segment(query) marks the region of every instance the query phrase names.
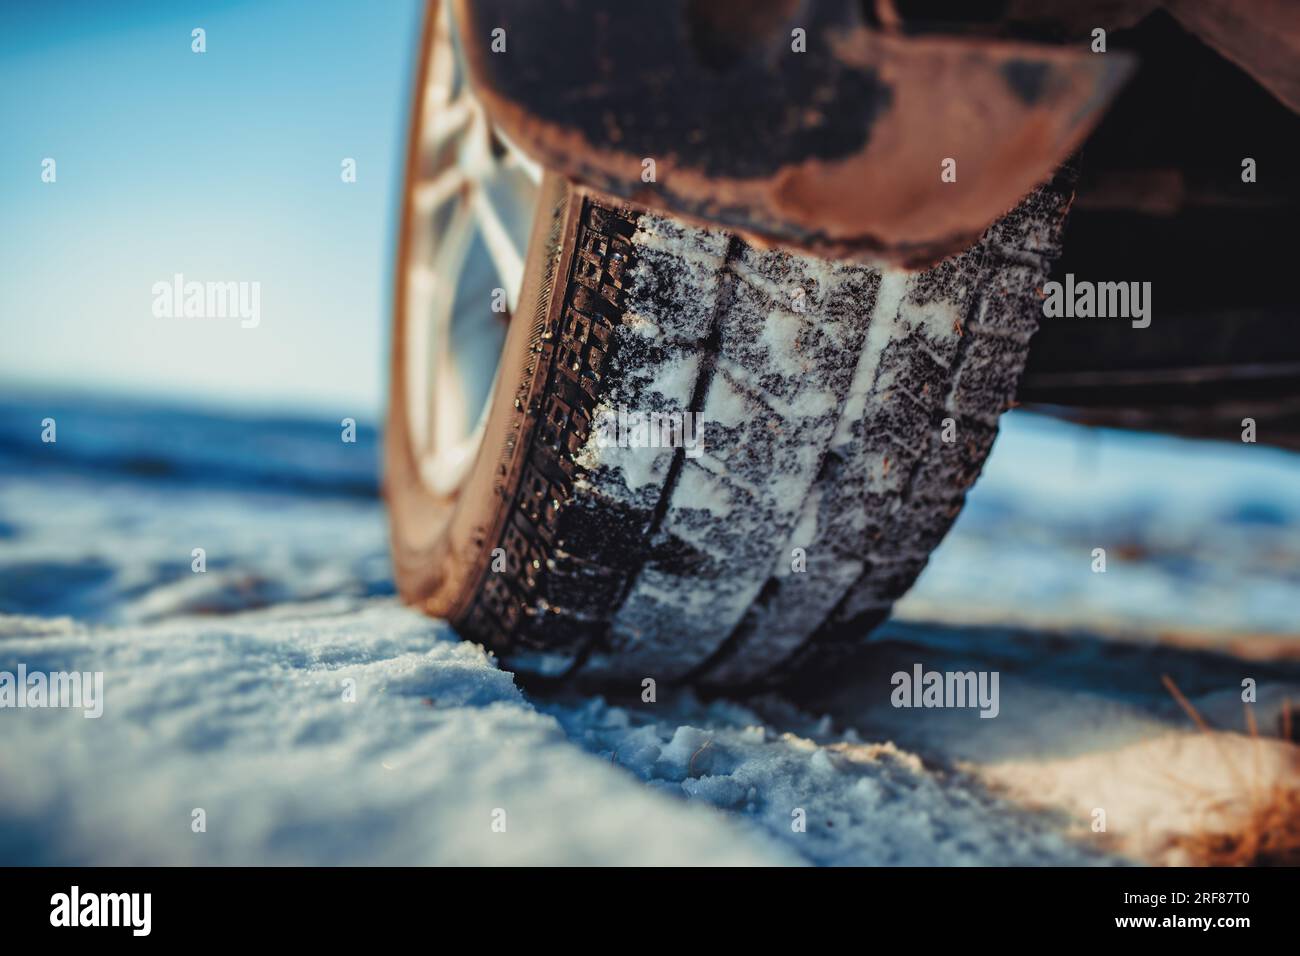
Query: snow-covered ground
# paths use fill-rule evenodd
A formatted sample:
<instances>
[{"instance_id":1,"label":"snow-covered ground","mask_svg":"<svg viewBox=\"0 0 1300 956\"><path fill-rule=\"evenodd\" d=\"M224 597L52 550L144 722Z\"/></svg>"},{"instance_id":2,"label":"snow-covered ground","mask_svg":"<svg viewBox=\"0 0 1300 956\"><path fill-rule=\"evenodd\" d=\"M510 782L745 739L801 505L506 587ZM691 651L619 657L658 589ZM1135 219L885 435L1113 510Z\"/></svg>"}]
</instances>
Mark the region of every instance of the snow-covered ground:
<instances>
[{"instance_id":1,"label":"snow-covered ground","mask_svg":"<svg viewBox=\"0 0 1300 956\"><path fill-rule=\"evenodd\" d=\"M1257 445L1218 445L1087 430L1014 412L958 525L895 616L828 686L734 703L661 692L657 702L526 692L486 654L393 598L371 432L343 445L336 422L258 421L83 400L7 400L0 405L0 672L103 671L103 717L87 720L78 709L0 709L0 863L152 863L1059 864L1186 861L1178 838L1197 829L1238 829L1253 797L1276 780L1296 782L1295 747L1276 740L1284 696L1300 703L1300 458ZM891 675L923 669L998 672L998 713L893 707ZM1167 674L1221 733L1198 732L1160 681ZM1245 736L1241 683L1258 682L1260 741ZM58 443L40 443L40 421L58 420ZM1092 572L1094 547L1107 549L1107 572ZM204 548L207 571L192 573L193 549Z\"/></svg>"}]
</instances>

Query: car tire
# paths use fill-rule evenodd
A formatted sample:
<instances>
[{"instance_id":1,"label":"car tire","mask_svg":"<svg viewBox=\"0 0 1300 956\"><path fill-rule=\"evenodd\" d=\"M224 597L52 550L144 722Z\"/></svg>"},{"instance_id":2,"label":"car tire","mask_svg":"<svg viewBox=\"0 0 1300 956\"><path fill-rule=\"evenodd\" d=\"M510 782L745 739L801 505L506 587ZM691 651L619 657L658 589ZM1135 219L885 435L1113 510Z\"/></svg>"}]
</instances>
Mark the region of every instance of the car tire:
<instances>
[{"instance_id":1,"label":"car tire","mask_svg":"<svg viewBox=\"0 0 1300 956\"><path fill-rule=\"evenodd\" d=\"M995 439L998 417L1012 403L1071 196L1071 176L1064 171L991 227L973 248L921 272L829 261L754 244L737 235L634 208L548 175L543 184L519 306L511 321L478 457L458 489L437 495L425 485L406 434L408 346L399 284L386 445L386 478L396 579L402 596L498 654L509 668L547 677L580 676L604 682L686 682L730 690L770 686L862 639L914 581L955 518ZM626 447L599 438L619 413L697 414L703 447Z\"/></svg>"}]
</instances>

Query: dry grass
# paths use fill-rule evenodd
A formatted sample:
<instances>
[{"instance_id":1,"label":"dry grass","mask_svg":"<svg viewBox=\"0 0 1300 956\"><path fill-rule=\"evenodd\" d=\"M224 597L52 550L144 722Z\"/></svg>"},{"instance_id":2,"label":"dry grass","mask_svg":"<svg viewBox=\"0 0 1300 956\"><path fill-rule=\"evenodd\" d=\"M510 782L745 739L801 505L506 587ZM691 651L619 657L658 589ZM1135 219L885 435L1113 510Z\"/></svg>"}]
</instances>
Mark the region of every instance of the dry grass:
<instances>
[{"instance_id":1,"label":"dry grass","mask_svg":"<svg viewBox=\"0 0 1300 956\"><path fill-rule=\"evenodd\" d=\"M1290 764L1284 776L1268 781L1261 780L1257 759L1253 761L1250 776L1243 775L1222 746L1215 744L1227 770L1248 796L1249 804L1238 828L1228 831L1209 825L1198 831L1171 837L1171 848L1180 851L1195 865L1216 866L1300 866L1300 746L1296 746L1290 701L1283 703L1282 725L1279 729L1281 741L1290 751ZM1198 727L1218 741L1217 734L1179 690L1173 680L1166 675L1162 679L1169 692ZM1261 739L1252 708L1245 704L1245 718L1257 758Z\"/></svg>"}]
</instances>

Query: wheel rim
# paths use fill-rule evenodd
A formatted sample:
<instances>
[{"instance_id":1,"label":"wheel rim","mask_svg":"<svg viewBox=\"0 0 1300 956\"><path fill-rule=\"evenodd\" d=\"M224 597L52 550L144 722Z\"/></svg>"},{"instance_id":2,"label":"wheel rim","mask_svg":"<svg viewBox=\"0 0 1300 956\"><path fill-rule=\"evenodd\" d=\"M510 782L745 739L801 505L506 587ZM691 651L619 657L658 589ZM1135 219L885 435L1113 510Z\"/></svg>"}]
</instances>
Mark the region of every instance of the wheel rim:
<instances>
[{"instance_id":1,"label":"wheel rim","mask_svg":"<svg viewBox=\"0 0 1300 956\"><path fill-rule=\"evenodd\" d=\"M405 342L405 397L408 437L422 482L435 494L448 495L460 485L479 450L508 320L517 310L529 237L536 208L542 170L495 129L469 88L448 3L441 4L437 14L417 125L418 163L408 196L410 240L406 274ZM504 298L505 312L494 311Z\"/></svg>"}]
</instances>

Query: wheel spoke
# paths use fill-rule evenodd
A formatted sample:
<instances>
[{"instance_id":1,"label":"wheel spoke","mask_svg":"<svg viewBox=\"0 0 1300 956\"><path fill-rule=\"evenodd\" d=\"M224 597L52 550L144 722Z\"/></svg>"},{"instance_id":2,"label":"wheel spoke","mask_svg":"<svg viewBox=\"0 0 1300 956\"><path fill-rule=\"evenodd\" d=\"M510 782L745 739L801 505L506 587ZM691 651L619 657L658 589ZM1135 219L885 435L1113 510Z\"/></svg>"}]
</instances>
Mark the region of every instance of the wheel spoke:
<instances>
[{"instance_id":1,"label":"wheel spoke","mask_svg":"<svg viewBox=\"0 0 1300 956\"><path fill-rule=\"evenodd\" d=\"M480 110L466 92L452 102L433 108L429 114L425 126L426 130L425 143L426 147L436 150L462 132L466 126L471 124Z\"/></svg>"},{"instance_id":2,"label":"wheel spoke","mask_svg":"<svg viewBox=\"0 0 1300 956\"><path fill-rule=\"evenodd\" d=\"M438 285L435 289L433 332L431 342L434 383L448 383L448 376L454 373L454 364L451 360L452 335L451 330L456 294L455 278L459 273L473 235L474 220L472 210L466 202L457 205L441 241L434 265ZM430 436L430 447L436 450L455 440L464 413L457 400L455 408L449 399L454 390L440 387L434 396L434 411ZM459 389L453 393L459 399Z\"/></svg>"},{"instance_id":3,"label":"wheel spoke","mask_svg":"<svg viewBox=\"0 0 1300 956\"><path fill-rule=\"evenodd\" d=\"M480 232L506 293L508 304L512 313L516 310L524 273L524 260L522 252L518 249L496 208L492 194L485 187L474 191L473 205Z\"/></svg>"},{"instance_id":4,"label":"wheel spoke","mask_svg":"<svg viewBox=\"0 0 1300 956\"><path fill-rule=\"evenodd\" d=\"M436 457L441 446L454 442L458 437L459 424L464 409L455 404L454 391L446 387L450 383L448 376L454 373L454 364L451 359L451 322L455 305L455 281L473 234L473 213L468 203L459 202L439 243L434 259L429 268L415 271L423 294L412 296L412 305L419 310L409 317L414 326L422 326L423 347L419 355L427 374L420 415L426 427L417 433L427 454Z\"/></svg>"},{"instance_id":5,"label":"wheel spoke","mask_svg":"<svg viewBox=\"0 0 1300 956\"><path fill-rule=\"evenodd\" d=\"M542 166L526 154L511 140L498 130L494 130L494 134L505 146L507 151L502 163L507 168L518 170L525 174L534 186L540 186L543 174Z\"/></svg>"},{"instance_id":6,"label":"wheel spoke","mask_svg":"<svg viewBox=\"0 0 1300 956\"><path fill-rule=\"evenodd\" d=\"M456 60L451 31L452 27L448 7L445 3L439 10L432 47L429 74L427 79L424 103L426 109L443 107L450 101L453 94L456 68Z\"/></svg>"},{"instance_id":7,"label":"wheel spoke","mask_svg":"<svg viewBox=\"0 0 1300 956\"><path fill-rule=\"evenodd\" d=\"M416 210L423 216L429 216L459 193L466 184L467 179L462 169L457 165L451 165L430 179L415 183L413 200Z\"/></svg>"},{"instance_id":8,"label":"wheel spoke","mask_svg":"<svg viewBox=\"0 0 1300 956\"><path fill-rule=\"evenodd\" d=\"M407 280L405 376L407 391L412 400L407 403L409 430L417 457L421 457L429 452L428 438L431 433L429 402L422 398L430 395L430 376L432 371L429 359L431 324L429 320L437 279L429 265L413 264L408 271Z\"/></svg>"}]
</instances>

